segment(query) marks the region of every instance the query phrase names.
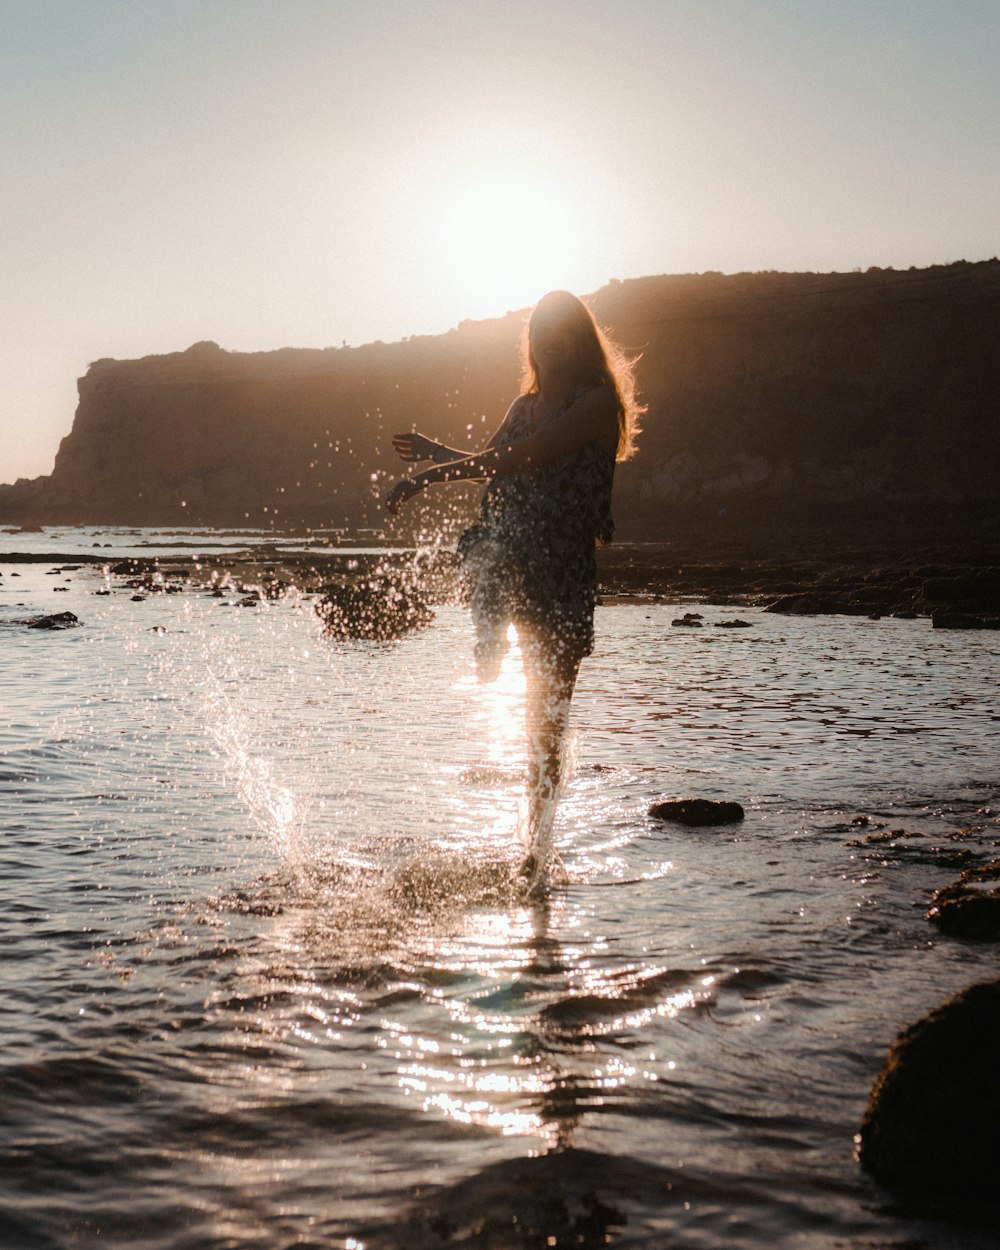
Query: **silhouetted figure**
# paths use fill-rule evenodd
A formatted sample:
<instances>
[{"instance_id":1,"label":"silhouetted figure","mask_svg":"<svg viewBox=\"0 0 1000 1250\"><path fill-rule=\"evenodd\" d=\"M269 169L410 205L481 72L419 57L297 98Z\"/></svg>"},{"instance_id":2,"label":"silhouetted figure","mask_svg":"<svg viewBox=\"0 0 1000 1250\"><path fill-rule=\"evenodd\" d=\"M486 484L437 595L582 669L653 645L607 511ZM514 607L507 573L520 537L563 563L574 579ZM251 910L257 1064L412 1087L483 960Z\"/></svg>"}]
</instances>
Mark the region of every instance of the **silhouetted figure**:
<instances>
[{"instance_id":1,"label":"silhouetted figure","mask_svg":"<svg viewBox=\"0 0 1000 1250\"><path fill-rule=\"evenodd\" d=\"M635 397L633 364L599 328L587 307L569 292L555 291L543 297L530 315L522 338L523 388L484 451L471 457L416 432L394 435L392 445L404 461L433 460L435 465L395 484L385 501L392 516L402 504L431 484L472 479L487 481L478 523L465 533L459 544L477 633L476 658L480 679L491 680L500 669L509 623L514 623L522 652L527 690L529 854L523 871L530 888L542 883L551 854L551 825L562 768L562 749L571 699L582 658L593 651L593 622L596 586L595 543L612 537L611 494L615 463L632 456L642 408Z\"/></svg>"}]
</instances>

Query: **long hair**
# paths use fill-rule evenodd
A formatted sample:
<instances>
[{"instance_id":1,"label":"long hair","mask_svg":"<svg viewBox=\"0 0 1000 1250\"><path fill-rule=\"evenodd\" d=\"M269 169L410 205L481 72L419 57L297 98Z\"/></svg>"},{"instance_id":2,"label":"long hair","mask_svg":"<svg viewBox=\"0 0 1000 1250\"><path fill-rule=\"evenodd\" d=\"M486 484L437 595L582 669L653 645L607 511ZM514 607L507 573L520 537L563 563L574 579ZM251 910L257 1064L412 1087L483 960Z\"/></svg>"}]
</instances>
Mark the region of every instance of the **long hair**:
<instances>
[{"instance_id":1,"label":"long hair","mask_svg":"<svg viewBox=\"0 0 1000 1250\"><path fill-rule=\"evenodd\" d=\"M542 297L532 311L523 329L521 343L522 377L521 394L536 394L540 389L539 375L531 344L532 331L541 324L557 324L571 334L576 344L580 382L610 386L617 396L619 433L616 461L625 461L635 454L637 436L640 431L639 418L647 409L637 398L634 371L639 358L628 356L596 322L592 313L580 299L567 291L555 290Z\"/></svg>"}]
</instances>

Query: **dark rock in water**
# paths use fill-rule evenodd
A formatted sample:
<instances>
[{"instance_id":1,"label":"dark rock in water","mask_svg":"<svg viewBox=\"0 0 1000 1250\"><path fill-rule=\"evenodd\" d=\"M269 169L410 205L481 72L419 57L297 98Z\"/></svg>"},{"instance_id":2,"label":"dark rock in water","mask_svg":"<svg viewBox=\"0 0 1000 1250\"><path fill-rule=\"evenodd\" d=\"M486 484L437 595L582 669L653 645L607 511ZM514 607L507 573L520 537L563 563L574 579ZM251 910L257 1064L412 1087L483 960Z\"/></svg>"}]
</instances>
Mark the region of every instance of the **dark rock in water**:
<instances>
[{"instance_id":1,"label":"dark rock in water","mask_svg":"<svg viewBox=\"0 0 1000 1250\"><path fill-rule=\"evenodd\" d=\"M655 818L672 821L690 826L708 826L735 823L743 820L745 816L744 808L736 801L719 801L700 798L687 798L654 803L649 809L649 814Z\"/></svg>"},{"instance_id":2,"label":"dark rock in water","mask_svg":"<svg viewBox=\"0 0 1000 1250\"><path fill-rule=\"evenodd\" d=\"M770 613L800 615L867 615L871 610L870 605L860 603L850 595L835 591L818 590L800 593L783 595L766 606L764 610Z\"/></svg>"},{"instance_id":3,"label":"dark rock in water","mask_svg":"<svg viewBox=\"0 0 1000 1250\"><path fill-rule=\"evenodd\" d=\"M1000 616L983 616L946 609L932 614L932 624L934 629L972 630L1000 630Z\"/></svg>"},{"instance_id":4,"label":"dark rock in water","mask_svg":"<svg viewBox=\"0 0 1000 1250\"><path fill-rule=\"evenodd\" d=\"M988 864L966 869L956 881L937 891L932 897L926 917L950 936L982 941L1000 939L1000 859ZM998 882L991 887L987 886L988 882Z\"/></svg>"},{"instance_id":5,"label":"dark rock in water","mask_svg":"<svg viewBox=\"0 0 1000 1250\"><path fill-rule=\"evenodd\" d=\"M735 629L742 628L751 628L753 623L738 618L730 620L715 622L715 627Z\"/></svg>"},{"instance_id":6,"label":"dark rock in water","mask_svg":"<svg viewBox=\"0 0 1000 1250\"><path fill-rule=\"evenodd\" d=\"M970 606L974 604L1000 606L1000 568L986 567L955 575L929 578L923 583L922 591L925 602Z\"/></svg>"},{"instance_id":7,"label":"dark rock in water","mask_svg":"<svg viewBox=\"0 0 1000 1250\"><path fill-rule=\"evenodd\" d=\"M47 629L51 630L71 628L81 625L79 620L72 612L64 612L55 614L47 615L15 623L23 624L32 629Z\"/></svg>"},{"instance_id":8,"label":"dark rock in water","mask_svg":"<svg viewBox=\"0 0 1000 1250\"><path fill-rule=\"evenodd\" d=\"M433 619L433 612L398 575L376 573L371 576L352 581L325 586L315 606L324 623L324 632L333 637L383 641L395 639L410 631L427 626Z\"/></svg>"},{"instance_id":9,"label":"dark rock in water","mask_svg":"<svg viewBox=\"0 0 1000 1250\"><path fill-rule=\"evenodd\" d=\"M703 626L703 619L700 614L687 612L682 618L673 619L671 623L673 627L680 627L699 628Z\"/></svg>"},{"instance_id":10,"label":"dark rock in water","mask_svg":"<svg viewBox=\"0 0 1000 1250\"><path fill-rule=\"evenodd\" d=\"M905 1030L891 1047L885 1065L872 1090L859 1137L859 1157L863 1166L890 1191L919 1207L958 1218L980 1219L1000 1213L1000 1190L996 1184L1000 1136L1000 980L973 985Z\"/></svg>"}]
</instances>

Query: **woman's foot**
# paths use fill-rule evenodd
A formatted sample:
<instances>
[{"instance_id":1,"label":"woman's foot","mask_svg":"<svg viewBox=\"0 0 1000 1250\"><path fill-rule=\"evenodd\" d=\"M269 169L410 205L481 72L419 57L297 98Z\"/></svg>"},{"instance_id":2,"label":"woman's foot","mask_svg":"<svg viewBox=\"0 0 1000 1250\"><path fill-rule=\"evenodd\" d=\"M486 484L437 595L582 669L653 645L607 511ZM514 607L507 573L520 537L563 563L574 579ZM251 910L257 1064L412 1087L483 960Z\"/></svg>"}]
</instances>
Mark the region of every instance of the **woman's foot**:
<instances>
[{"instance_id":1,"label":"woman's foot","mask_svg":"<svg viewBox=\"0 0 1000 1250\"><path fill-rule=\"evenodd\" d=\"M557 851L553 850L544 858L532 852L528 853L517 871L517 878L524 888L527 898L537 898L543 896L554 886L563 886L569 884L569 877L562 860Z\"/></svg>"}]
</instances>

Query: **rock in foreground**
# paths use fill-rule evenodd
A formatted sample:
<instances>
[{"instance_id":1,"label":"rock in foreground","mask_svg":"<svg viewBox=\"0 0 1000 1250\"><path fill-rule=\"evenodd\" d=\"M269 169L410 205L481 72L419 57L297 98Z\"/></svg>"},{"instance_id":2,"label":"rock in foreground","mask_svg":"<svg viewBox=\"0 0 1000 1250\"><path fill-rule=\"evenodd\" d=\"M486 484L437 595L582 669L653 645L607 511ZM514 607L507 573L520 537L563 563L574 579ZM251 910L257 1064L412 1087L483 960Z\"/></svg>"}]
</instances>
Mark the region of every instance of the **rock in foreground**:
<instances>
[{"instance_id":1,"label":"rock in foreground","mask_svg":"<svg viewBox=\"0 0 1000 1250\"><path fill-rule=\"evenodd\" d=\"M959 1218L983 1219L1000 1213L1000 1191L997 1187L997 1161L1000 1157L1000 980L974 985L905 1030L891 1047L885 1067L873 1087L859 1137L861 1164L886 1188L917 1206Z\"/></svg>"},{"instance_id":2,"label":"rock in foreground","mask_svg":"<svg viewBox=\"0 0 1000 1250\"><path fill-rule=\"evenodd\" d=\"M989 864L969 868L954 882L937 891L932 897L927 917L949 936L984 941L1000 939L1000 859Z\"/></svg>"},{"instance_id":3,"label":"rock in foreground","mask_svg":"<svg viewBox=\"0 0 1000 1250\"><path fill-rule=\"evenodd\" d=\"M649 814L656 818L691 826L708 826L735 823L743 820L745 815L744 809L738 802L712 800L701 798L685 798L654 803L649 809Z\"/></svg>"}]
</instances>

